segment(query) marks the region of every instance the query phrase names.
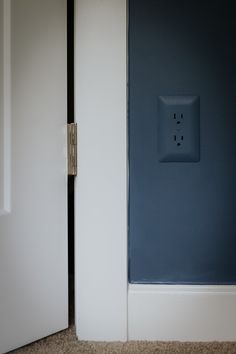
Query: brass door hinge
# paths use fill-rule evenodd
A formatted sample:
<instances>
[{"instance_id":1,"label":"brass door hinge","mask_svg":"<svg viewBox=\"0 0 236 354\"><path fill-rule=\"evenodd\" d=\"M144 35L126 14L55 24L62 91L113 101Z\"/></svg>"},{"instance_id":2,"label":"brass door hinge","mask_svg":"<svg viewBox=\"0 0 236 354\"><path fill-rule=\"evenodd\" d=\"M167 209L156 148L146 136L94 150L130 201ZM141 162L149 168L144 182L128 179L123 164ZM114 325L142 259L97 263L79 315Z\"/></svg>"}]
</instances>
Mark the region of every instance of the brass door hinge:
<instances>
[{"instance_id":1,"label":"brass door hinge","mask_svg":"<svg viewBox=\"0 0 236 354\"><path fill-rule=\"evenodd\" d=\"M71 123L67 125L68 139L68 175L71 176L77 176L77 124L75 123Z\"/></svg>"}]
</instances>

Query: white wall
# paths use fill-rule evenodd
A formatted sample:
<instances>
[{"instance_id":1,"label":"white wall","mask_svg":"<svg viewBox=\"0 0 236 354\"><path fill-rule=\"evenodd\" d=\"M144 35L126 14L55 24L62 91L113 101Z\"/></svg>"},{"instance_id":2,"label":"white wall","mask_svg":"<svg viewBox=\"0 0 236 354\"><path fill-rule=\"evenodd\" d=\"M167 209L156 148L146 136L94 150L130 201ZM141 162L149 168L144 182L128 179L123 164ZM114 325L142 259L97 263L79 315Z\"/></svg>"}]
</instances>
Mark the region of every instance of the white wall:
<instances>
[{"instance_id":1,"label":"white wall","mask_svg":"<svg viewBox=\"0 0 236 354\"><path fill-rule=\"evenodd\" d=\"M126 165L127 155L126 114L126 0L76 0L76 71L75 75L76 85L76 107L75 114L78 125L79 148L78 155L79 161L78 166L79 170L76 182L76 212L75 216L76 224L75 244L76 260L76 325L78 338L85 340L127 340L127 169Z\"/></svg>"}]
</instances>

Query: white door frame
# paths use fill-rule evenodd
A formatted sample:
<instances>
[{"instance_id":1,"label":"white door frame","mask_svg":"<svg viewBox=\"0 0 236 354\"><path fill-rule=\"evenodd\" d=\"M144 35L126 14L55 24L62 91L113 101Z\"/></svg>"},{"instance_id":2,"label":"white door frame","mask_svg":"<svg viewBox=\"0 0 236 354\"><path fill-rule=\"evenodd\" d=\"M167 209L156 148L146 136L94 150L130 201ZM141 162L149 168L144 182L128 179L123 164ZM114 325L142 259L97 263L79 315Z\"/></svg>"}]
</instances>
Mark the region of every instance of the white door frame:
<instances>
[{"instance_id":1,"label":"white door frame","mask_svg":"<svg viewBox=\"0 0 236 354\"><path fill-rule=\"evenodd\" d=\"M76 234L75 242L76 294L76 315L77 333L79 338L87 340L127 340L127 201L127 147L126 122L126 0L76 0L76 27L75 52L76 63L75 74L76 90L75 94L76 100L75 116L79 127L78 131L79 147L79 170L76 182L75 204Z\"/></svg>"},{"instance_id":2,"label":"white door frame","mask_svg":"<svg viewBox=\"0 0 236 354\"><path fill-rule=\"evenodd\" d=\"M99 341L124 341L128 339L208 341L213 340L236 340L236 286L128 285L127 258L127 208L128 202L127 121L127 0L76 0L76 12L75 17L76 25L75 52L76 68L75 73L76 93L75 100L76 104L75 113L79 129L79 173L76 183L75 199L76 211L75 215L76 225L75 239L76 303L76 326L79 339Z\"/></svg>"}]
</instances>

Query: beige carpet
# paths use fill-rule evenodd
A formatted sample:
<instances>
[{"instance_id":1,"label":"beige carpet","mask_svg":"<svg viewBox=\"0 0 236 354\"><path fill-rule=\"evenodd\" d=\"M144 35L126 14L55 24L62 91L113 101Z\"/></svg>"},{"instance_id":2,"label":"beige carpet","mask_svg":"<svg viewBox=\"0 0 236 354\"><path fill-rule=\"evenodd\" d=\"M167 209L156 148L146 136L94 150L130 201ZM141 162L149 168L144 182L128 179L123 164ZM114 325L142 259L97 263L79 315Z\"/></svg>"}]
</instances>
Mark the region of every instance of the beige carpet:
<instances>
[{"instance_id":1,"label":"beige carpet","mask_svg":"<svg viewBox=\"0 0 236 354\"><path fill-rule=\"evenodd\" d=\"M190 343L168 342L140 342L118 343L97 343L78 341L76 337L74 327L67 330L47 338L25 347L11 353L18 354L29 353L52 354L76 353L81 354L128 354L126 353L135 354L157 354L161 353L166 354L192 354L196 353L207 354L213 353L220 354L236 354L236 342L230 343L219 343L215 342L211 343Z\"/></svg>"}]
</instances>

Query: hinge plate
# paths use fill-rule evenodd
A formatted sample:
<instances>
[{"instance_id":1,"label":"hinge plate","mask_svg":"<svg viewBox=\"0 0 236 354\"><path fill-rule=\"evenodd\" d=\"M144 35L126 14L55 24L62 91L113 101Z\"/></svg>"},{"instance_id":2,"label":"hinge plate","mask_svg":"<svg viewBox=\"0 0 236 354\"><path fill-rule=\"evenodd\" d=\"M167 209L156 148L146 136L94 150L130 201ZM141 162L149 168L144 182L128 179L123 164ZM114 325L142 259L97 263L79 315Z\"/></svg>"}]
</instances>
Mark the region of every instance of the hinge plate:
<instances>
[{"instance_id":1,"label":"hinge plate","mask_svg":"<svg viewBox=\"0 0 236 354\"><path fill-rule=\"evenodd\" d=\"M77 124L75 123L71 123L67 125L68 139L68 175L71 176L77 176Z\"/></svg>"}]
</instances>

